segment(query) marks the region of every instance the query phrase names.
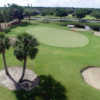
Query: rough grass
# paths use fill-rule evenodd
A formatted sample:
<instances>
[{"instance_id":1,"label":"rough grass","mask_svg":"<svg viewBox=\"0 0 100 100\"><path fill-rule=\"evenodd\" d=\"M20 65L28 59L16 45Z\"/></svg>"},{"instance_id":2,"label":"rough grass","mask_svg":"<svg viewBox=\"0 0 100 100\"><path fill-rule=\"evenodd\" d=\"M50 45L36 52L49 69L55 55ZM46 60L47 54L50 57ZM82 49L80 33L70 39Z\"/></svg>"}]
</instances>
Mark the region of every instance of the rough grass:
<instances>
[{"instance_id":1,"label":"rough grass","mask_svg":"<svg viewBox=\"0 0 100 100\"><path fill-rule=\"evenodd\" d=\"M56 80L60 82L65 88L66 89L66 93L67 99L65 100L100 100L100 91L93 88L84 82L82 79L80 72L81 69L87 66L92 66L90 65L96 66L100 66L100 37L97 37L92 34L90 33L92 32L81 32L81 34L84 34L89 40L90 41L88 45L84 47L80 48L58 48L50 46L44 45L45 44L40 44L39 48L39 52L37 57L36 57L35 61L30 61L32 60L28 59L28 67L33 70L39 75L46 75L44 76L50 75ZM2 87L0 89L0 100L19 100L15 93L8 90ZM22 64L21 62L17 61L13 55L13 49L11 48L7 53L6 55L8 64L10 66L21 66ZM15 30L18 31L17 30L17 28L22 29L21 30L21 31L26 30L29 26L25 27L22 28L18 27L12 31L16 34ZM0 69L3 66L1 60L1 55L0 58ZM59 28L59 26L51 25L54 27ZM43 100L41 99L37 97L36 100ZM64 29L64 27L62 27L60 28ZM31 98L30 100L32 100Z\"/></svg>"}]
</instances>

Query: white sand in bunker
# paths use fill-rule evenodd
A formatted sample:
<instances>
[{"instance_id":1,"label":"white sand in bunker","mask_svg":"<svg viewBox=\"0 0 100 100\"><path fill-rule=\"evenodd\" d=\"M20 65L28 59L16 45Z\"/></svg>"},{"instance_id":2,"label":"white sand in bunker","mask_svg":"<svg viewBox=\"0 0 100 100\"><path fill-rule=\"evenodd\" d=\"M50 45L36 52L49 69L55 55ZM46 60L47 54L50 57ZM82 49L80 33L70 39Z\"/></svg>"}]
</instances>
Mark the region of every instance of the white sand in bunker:
<instances>
[{"instance_id":1,"label":"white sand in bunker","mask_svg":"<svg viewBox=\"0 0 100 100\"><path fill-rule=\"evenodd\" d=\"M11 90L16 90L16 88L14 84L10 78L9 80L9 77L5 74L5 70L1 70L0 73L0 85L5 87ZM22 67L9 67L8 69L11 76L18 82L18 81L20 78L22 74ZM34 81L37 77L37 76L34 72L29 69L26 69L25 75L24 78L25 80L29 80L33 82L34 82Z\"/></svg>"},{"instance_id":2,"label":"white sand in bunker","mask_svg":"<svg viewBox=\"0 0 100 100\"><path fill-rule=\"evenodd\" d=\"M92 67L88 68L82 72L82 75L84 79L88 84L97 89L100 89L100 68L98 67Z\"/></svg>"}]
</instances>

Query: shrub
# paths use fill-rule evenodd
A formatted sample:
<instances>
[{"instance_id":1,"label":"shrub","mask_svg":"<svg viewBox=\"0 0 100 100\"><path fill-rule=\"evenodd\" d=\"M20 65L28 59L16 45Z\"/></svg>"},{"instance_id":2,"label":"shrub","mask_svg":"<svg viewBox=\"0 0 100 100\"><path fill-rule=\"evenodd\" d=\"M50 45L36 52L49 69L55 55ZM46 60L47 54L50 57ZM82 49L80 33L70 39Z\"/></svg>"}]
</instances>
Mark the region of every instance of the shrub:
<instances>
[{"instance_id":1,"label":"shrub","mask_svg":"<svg viewBox=\"0 0 100 100\"><path fill-rule=\"evenodd\" d=\"M7 29L2 30L6 33L10 32L11 28L7 28Z\"/></svg>"},{"instance_id":2,"label":"shrub","mask_svg":"<svg viewBox=\"0 0 100 100\"><path fill-rule=\"evenodd\" d=\"M96 31L100 31L100 25L95 23L96 24L90 23L86 24L92 28L92 29Z\"/></svg>"},{"instance_id":3,"label":"shrub","mask_svg":"<svg viewBox=\"0 0 100 100\"><path fill-rule=\"evenodd\" d=\"M88 23L76 22L69 21L65 22L60 23L60 25L65 26L67 26L69 24L75 25L75 27L82 28L84 28L85 24L86 25L90 27L94 30L96 31L100 31L100 23Z\"/></svg>"}]
</instances>

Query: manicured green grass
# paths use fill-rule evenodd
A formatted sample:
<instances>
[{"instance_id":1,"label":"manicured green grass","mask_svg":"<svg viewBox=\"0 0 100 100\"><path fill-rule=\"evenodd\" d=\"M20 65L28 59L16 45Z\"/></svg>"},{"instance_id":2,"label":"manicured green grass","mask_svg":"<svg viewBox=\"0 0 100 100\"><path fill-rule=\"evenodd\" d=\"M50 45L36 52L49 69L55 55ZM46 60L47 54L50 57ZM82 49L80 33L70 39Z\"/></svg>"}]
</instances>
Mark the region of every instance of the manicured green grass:
<instances>
[{"instance_id":1,"label":"manicured green grass","mask_svg":"<svg viewBox=\"0 0 100 100\"><path fill-rule=\"evenodd\" d=\"M84 19L88 19L91 20L96 19L96 18L90 15L88 15L84 17Z\"/></svg>"},{"instance_id":2,"label":"manicured green grass","mask_svg":"<svg viewBox=\"0 0 100 100\"><path fill-rule=\"evenodd\" d=\"M24 31L29 33L35 36L38 40L40 42L44 44L45 44L58 47L82 47L88 44L88 42L89 42L87 37L82 34L78 33L79 32L68 31L67 28L63 28L63 30L61 27L57 27L57 24L56 26L52 25L54 26L48 25L50 26L43 25L39 25L33 26L35 25L29 25L31 26L27 26L26 29L23 27L17 27L16 29L12 29L10 33L8 34L12 35L16 35L16 33L19 34L22 32L24 32Z\"/></svg>"},{"instance_id":3,"label":"manicured green grass","mask_svg":"<svg viewBox=\"0 0 100 100\"><path fill-rule=\"evenodd\" d=\"M92 66L90 65L96 66L100 66L100 37L97 37L92 34L90 33L92 32L80 32L80 34L84 34L89 40L89 44L88 45L84 47L74 48L64 48L49 46L42 43L40 43L38 56L36 57L35 61L30 61L32 60L28 59L28 64L27 66L34 71L39 75L51 75L54 79L58 81L64 86L66 90L66 94L67 98L66 100L100 100L100 90L95 90L97 89L93 88L84 82L80 73L80 70L87 66ZM1 87L0 90L0 100L19 100L21 99L17 99L14 92L10 91L5 88ZM8 64L10 66L21 66L22 64L21 62L17 61L13 55L13 49L11 48L7 53L6 55ZM18 27L12 30L9 34L10 35L15 35L20 34L21 31L24 31L34 26L29 25L31 26L23 27ZM52 24L40 24L43 26L54 27L59 30L62 29L66 29L66 27L63 27ZM2 68L1 55L0 58L0 67L2 70ZM36 100L40 100L42 99L38 99ZM35 24L34 27L36 27Z\"/></svg>"},{"instance_id":4,"label":"manicured green grass","mask_svg":"<svg viewBox=\"0 0 100 100\"><path fill-rule=\"evenodd\" d=\"M66 30L64 29L49 27L37 26L38 27L33 28L35 27L29 29L28 31L27 29L27 32L34 35L41 43L53 46L60 47L80 47L84 46L88 44L88 38L81 34L76 32L71 31L67 31L67 28Z\"/></svg>"}]
</instances>

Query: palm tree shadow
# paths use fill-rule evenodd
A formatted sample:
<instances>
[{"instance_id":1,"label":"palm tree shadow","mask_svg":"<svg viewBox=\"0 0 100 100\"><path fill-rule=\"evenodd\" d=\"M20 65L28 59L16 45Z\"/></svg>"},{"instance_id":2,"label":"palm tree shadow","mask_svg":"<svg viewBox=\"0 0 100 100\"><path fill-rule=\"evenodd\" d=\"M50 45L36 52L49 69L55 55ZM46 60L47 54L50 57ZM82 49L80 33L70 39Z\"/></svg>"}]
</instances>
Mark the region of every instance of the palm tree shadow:
<instances>
[{"instance_id":1,"label":"palm tree shadow","mask_svg":"<svg viewBox=\"0 0 100 100\"><path fill-rule=\"evenodd\" d=\"M66 90L63 85L62 85L57 81L55 79L54 80L52 76L47 76L41 75L43 76L39 76L40 81L38 86L36 86L33 90L29 91L22 90L16 91L14 91L14 92L16 96L17 100L67 100L66 91Z\"/></svg>"}]
</instances>

